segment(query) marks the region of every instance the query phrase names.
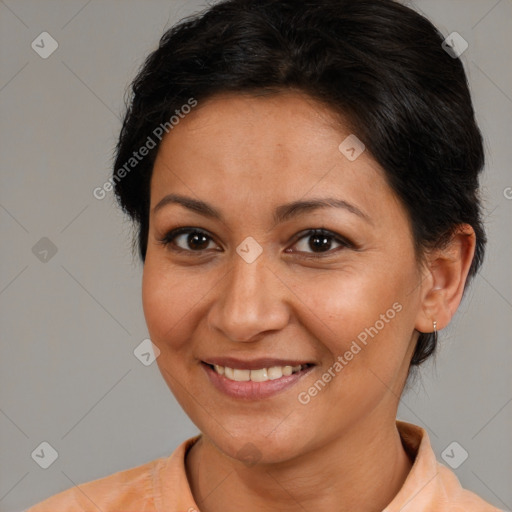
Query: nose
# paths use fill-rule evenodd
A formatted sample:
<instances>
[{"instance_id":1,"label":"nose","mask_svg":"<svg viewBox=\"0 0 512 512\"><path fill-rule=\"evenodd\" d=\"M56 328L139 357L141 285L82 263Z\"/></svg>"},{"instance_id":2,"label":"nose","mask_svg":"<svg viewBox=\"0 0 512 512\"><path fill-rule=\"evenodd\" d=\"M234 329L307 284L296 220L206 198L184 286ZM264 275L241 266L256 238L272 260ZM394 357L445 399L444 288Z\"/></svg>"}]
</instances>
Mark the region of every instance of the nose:
<instances>
[{"instance_id":1,"label":"nose","mask_svg":"<svg viewBox=\"0 0 512 512\"><path fill-rule=\"evenodd\" d=\"M263 253L255 262L247 263L236 252L233 256L231 269L226 276L225 281L219 286L217 296L208 313L208 323L210 327L219 331L230 340L238 342L247 342L256 341L261 338L263 334L283 329L289 321L289 305L286 299L288 290L274 270L269 267Z\"/></svg>"}]
</instances>

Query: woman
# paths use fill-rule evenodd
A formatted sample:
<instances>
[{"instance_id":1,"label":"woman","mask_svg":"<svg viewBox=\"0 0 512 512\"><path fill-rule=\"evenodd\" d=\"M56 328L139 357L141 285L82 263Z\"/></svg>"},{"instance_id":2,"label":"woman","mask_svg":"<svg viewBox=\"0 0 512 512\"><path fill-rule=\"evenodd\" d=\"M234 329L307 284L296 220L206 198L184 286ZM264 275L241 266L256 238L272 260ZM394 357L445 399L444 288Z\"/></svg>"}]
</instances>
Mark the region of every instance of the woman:
<instances>
[{"instance_id":1,"label":"woman","mask_svg":"<svg viewBox=\"0 0 512 512\"><path fill-rule=\"evenodd\" d=\"M461 486L453 472L437 462L424 429L396 420L399 399L409 374L435 351L438 331L449 325L470 279L481 265L485 243L477 191L484 155L463 68L430 22L408 8L389 0L261 0L226 0L168 30L137 76L118 144L112 181L121 206L136 223L139 253L143 261L143 308L161 373L179 402L201 432L167 457L70 489L30 509L34 512L65 510L208 512L239 510L420 511L494 511L498 510Z\"/></svg>"}]
</instances>

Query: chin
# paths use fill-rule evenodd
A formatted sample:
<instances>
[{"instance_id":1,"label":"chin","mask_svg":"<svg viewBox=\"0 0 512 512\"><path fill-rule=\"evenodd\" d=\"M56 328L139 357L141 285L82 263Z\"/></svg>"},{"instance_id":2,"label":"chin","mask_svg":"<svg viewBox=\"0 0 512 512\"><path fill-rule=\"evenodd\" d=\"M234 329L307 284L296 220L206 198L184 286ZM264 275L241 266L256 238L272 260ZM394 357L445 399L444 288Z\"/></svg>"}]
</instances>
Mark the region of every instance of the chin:
<instances>
[{"instance_id":1,"label":"chin","mask_svg":"<svg viewBox=\"0 0 512 512\"><path fill-rule=\"evenodd\" d=\"M221 422L226 428L225 430L218 425L211 429L205 430L201 429L205 436L224 454L241 462L249 468L257 464L272 464L285 463L299 456L309 449L311 442L311 425L308 432L291 432L289 428L280 430L279 428L286 420L280 419L271 423L260 424L258 428L242 429L239 424L236 432L230 432L228 423Z\"/></svg>"}]
</instances>

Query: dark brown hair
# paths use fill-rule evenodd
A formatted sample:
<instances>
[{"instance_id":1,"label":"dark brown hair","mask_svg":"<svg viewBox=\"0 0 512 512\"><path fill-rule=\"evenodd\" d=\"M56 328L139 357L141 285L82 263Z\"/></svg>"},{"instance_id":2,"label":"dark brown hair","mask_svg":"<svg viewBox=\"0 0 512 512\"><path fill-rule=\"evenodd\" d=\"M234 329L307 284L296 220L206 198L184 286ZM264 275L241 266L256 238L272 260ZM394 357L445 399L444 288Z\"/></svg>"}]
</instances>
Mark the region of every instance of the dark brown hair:
<instances>
[{"instance_id":1,"label":"dark brown hair","mask_svg":"<svg viewBox=\"0 0 512 512\"><path fill-rule=\"evenodd\" d=\"M136 224L138 249L143 262L146 254L149 220L149 188L154 160L159 146L159 139L147 156L120 179L118 172L159 126L169 123L171 116L192 98L200 102L220 92L251 93L273 91L299 90L322 102L349 122L352 130L385 171L388 182L408 211L417 253L421 257L427 249L443 246L461 223L471 224L476 234L476 250L469 274L469 280L481 265L486 241L478 196L478 178L484 163L482 137L475 120L472 103L462 63L442 49L443 36L429 21L411 9L391 0L226 0L215 4L199 15L184 20L163 34L158 49L149 55L132 85L132 91L116 150L114 170L115 192L120 205ZM434 351L437 340L433 333L420 333L411 365L419 365Z\"/></svg>"}]
</instances>

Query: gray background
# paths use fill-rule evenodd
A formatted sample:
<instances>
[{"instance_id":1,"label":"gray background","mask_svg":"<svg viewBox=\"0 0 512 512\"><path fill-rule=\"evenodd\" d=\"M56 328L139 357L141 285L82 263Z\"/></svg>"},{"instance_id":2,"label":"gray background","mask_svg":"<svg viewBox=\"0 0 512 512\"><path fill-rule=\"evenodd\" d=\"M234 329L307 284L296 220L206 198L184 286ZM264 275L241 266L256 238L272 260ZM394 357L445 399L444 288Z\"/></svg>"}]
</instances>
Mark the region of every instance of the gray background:
<instances>
[{"instance_id":1,"label":"gray background","mask_svg":"<svg viewBox=\"0 0 512 512\"><path fill-rule=\"evenodd\" d=\"M91 191L107 180L123 107L123 93L146 54L155 47L164 29L205 4L194 0L104 0L1 0L0 5L0 145L0 237L2 248L0 275L1 341L0 372L0 511L18 511L72 485L95 479L168 454L181 442L197 432L169 392L155 365L143 366L132 352L147 335L141 304L141 265L131 256L130 225L115 208L111 192L101 201L94 198ZM487 162L483 185L489 241L487 259L452 324L441 334L442 344L436 363L426 365L417 381L403 397L398 417L427 428L438 458L451 441L457 441L470 455L455 472L463 484L503 510L512 508L512 379L510 369L512 358L511 215L512 211L511 134L512 104L512 0L416 0L408 3L427 15L445 35L457 30L470 44L462 58L468 74L478 119L486 138ZM30 46L42 31L48 31L60 46L48 59L42 59ZM43 440L51 444L60 456L44 471L30 456ZM58 248L56 254L41 262L31 248L44 236Z\"/></svg>"}]
</instances>

